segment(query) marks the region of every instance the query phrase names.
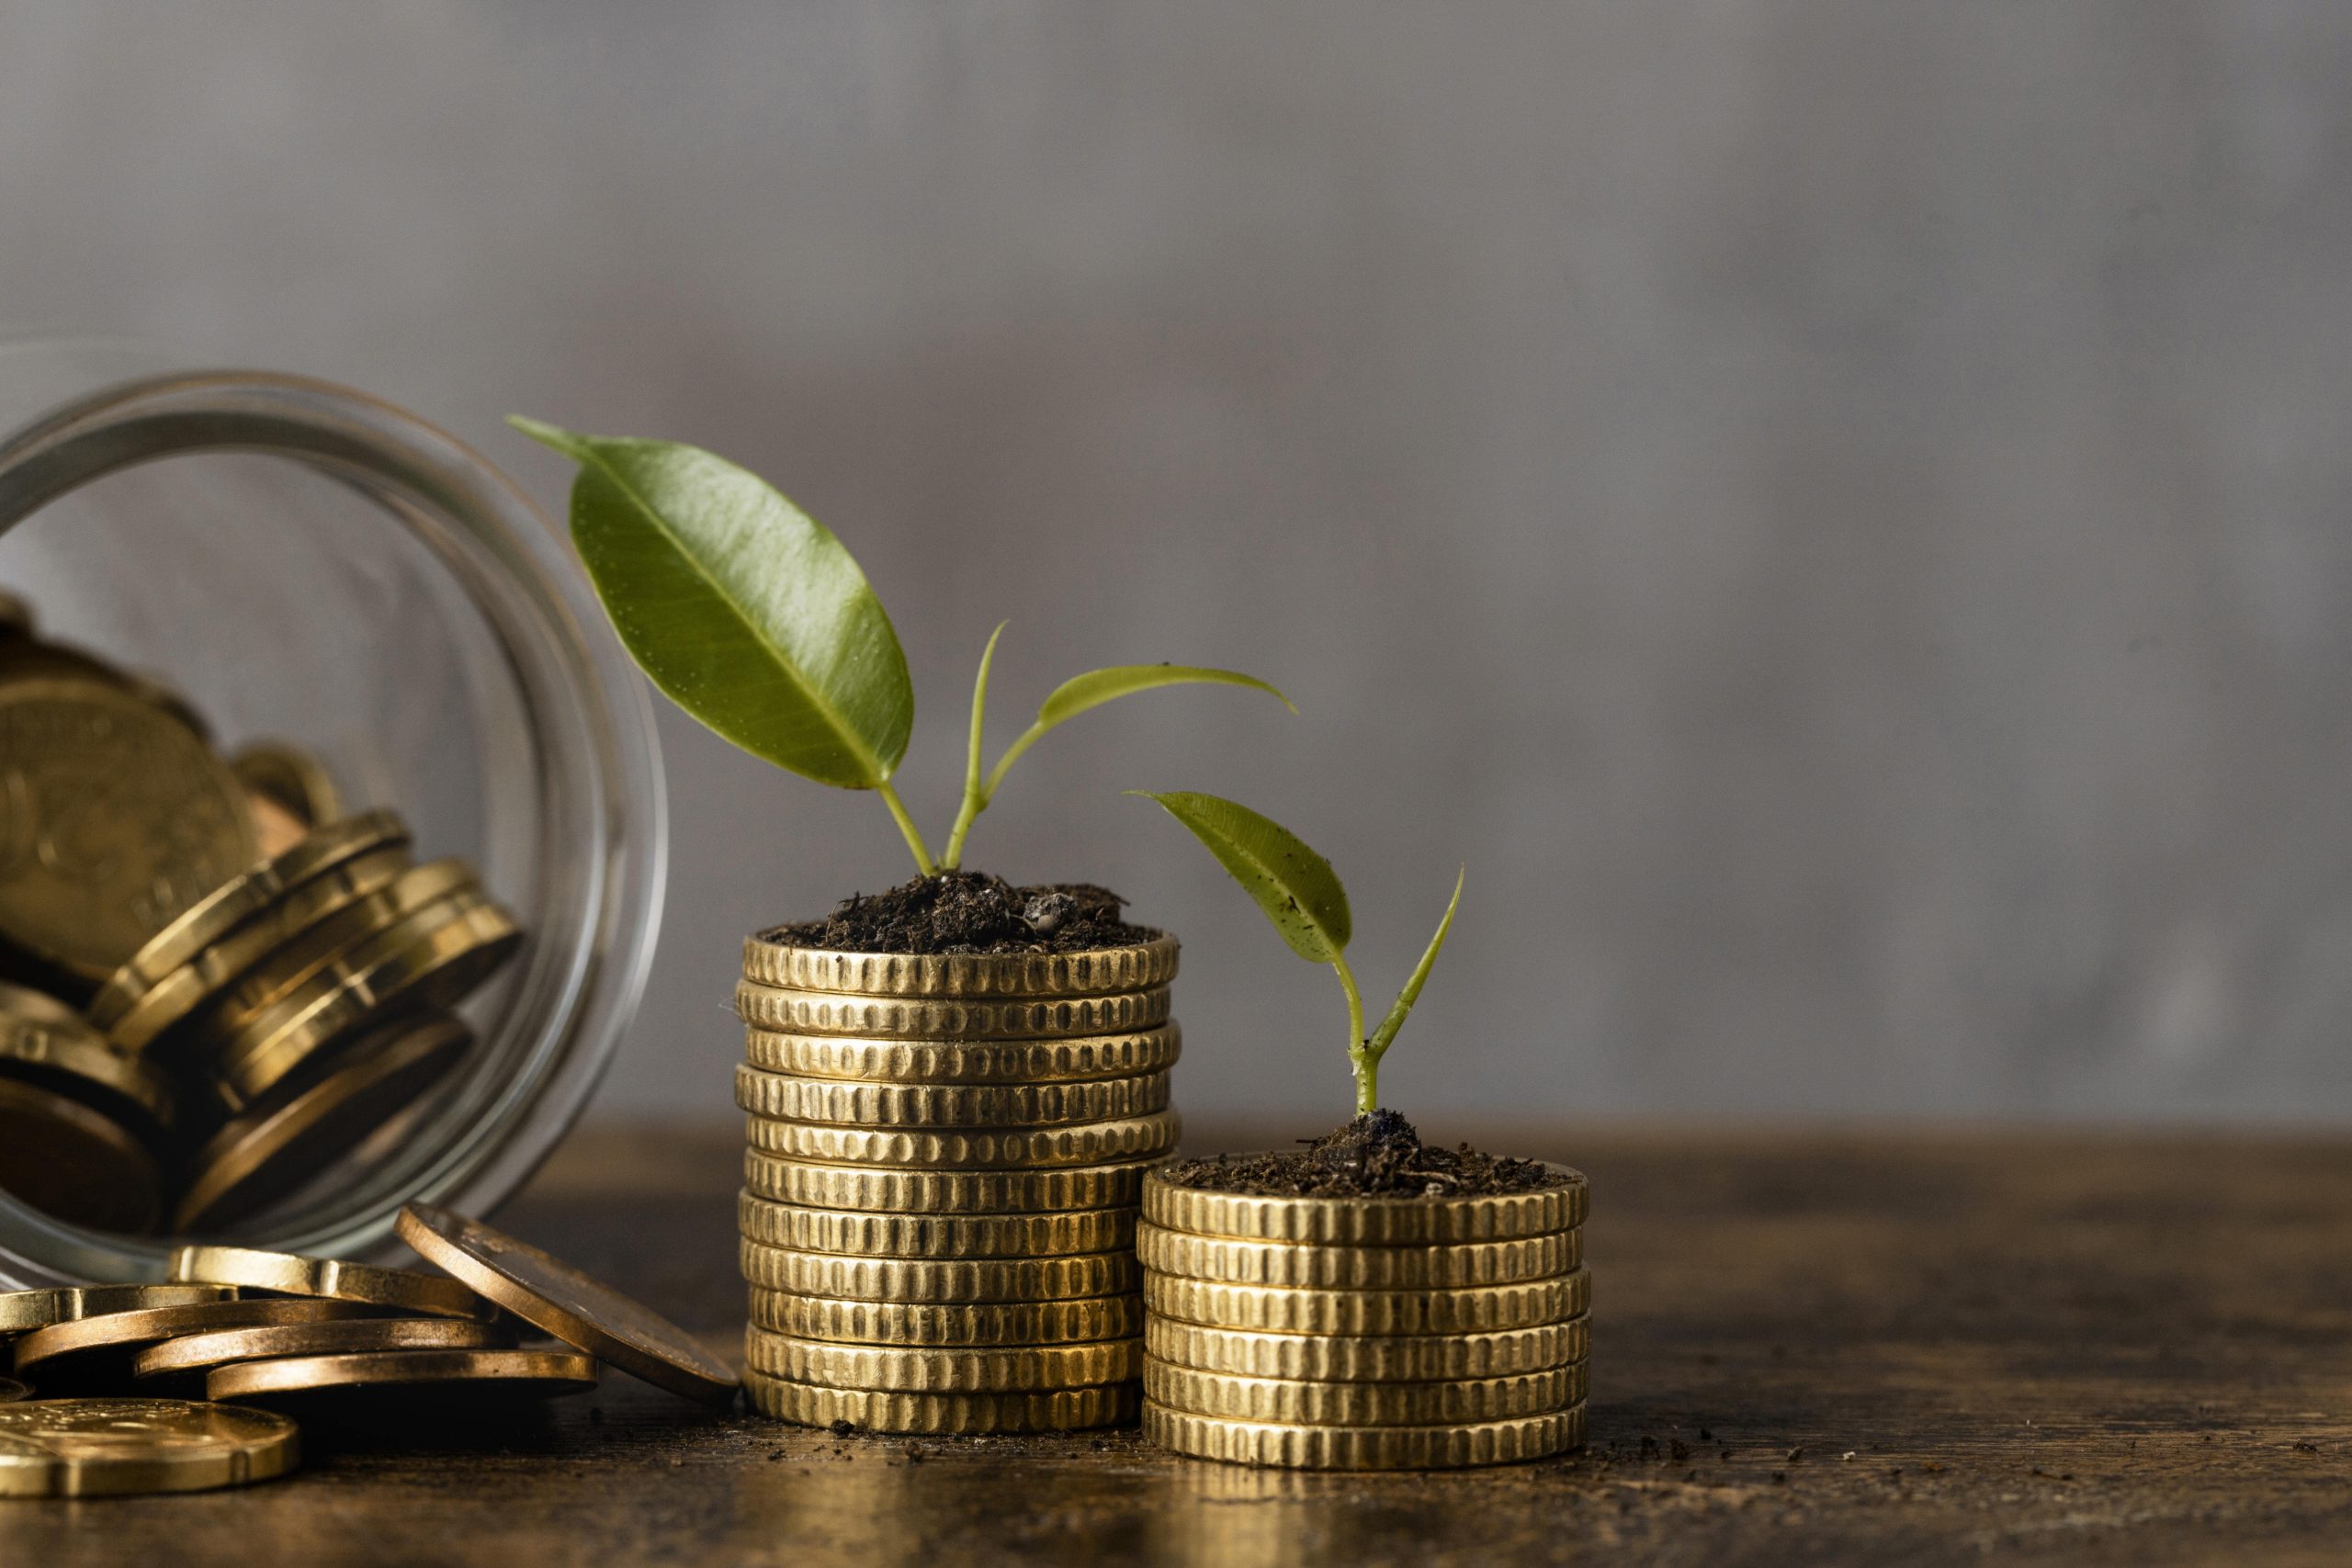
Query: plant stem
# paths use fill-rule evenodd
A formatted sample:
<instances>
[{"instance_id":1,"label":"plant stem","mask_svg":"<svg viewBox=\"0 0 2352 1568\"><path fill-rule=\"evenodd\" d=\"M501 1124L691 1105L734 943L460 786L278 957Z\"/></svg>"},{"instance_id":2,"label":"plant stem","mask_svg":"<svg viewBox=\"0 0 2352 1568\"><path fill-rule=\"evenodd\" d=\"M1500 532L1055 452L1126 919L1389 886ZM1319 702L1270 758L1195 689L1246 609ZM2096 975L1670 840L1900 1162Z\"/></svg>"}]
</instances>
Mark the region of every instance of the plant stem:
<instances>
[{"instance_id":1,"label":"plant stem","mask_svg":"<svg viewBox=\"0 0 2352 1568\"><path fill-rule=\"evenodd\" d=\"M893 786L886 780L876 785L876 790L890 811L916 859L922 874L926 877L937 876L939 871L910 817Z\"/></svg>"},{"instance_id":2,"label":"plant stem","mask_svg":"<svg viewBox=\"0 0 2352 1568\"><path fill-rule=\"evenodd\" d=\"M993 651L1008 621L998 625L986 646L976 679L969 728L967 766L963 797L940 863L946 871L958 869L966 838L978 815L988 807L992 792L982 779L982 753L985 713Z\"/></svg>"},{"instance_id":3,"label":"plant stem","mask_svg":"<svg viewBox=\"0 0 2352 1568\"><path fill-rule=\"evenodd\" d=\"M1033 723L1012 744L1001 758L987 782L983 799L991 798L1012 763L1046 732L1048 727L1042 723Z\"/></svg>"},{"instance_id":4,"label":"plant stem","mask_svg":"<svg viewBox=\"0 0 2352 1568\"><path fill-rule=\"evenodd\" d=\"M1356 1084L1356 1113L1363 1116L1377 1109L1377 1069L1380 1052L1372 1050L1364 1034L1362 993L1343 953L1335 953L1331 964L1345 991L1350 1012L1350 1041L1348 1055L1353 1068Z\"/></svg>"}]
</instances>

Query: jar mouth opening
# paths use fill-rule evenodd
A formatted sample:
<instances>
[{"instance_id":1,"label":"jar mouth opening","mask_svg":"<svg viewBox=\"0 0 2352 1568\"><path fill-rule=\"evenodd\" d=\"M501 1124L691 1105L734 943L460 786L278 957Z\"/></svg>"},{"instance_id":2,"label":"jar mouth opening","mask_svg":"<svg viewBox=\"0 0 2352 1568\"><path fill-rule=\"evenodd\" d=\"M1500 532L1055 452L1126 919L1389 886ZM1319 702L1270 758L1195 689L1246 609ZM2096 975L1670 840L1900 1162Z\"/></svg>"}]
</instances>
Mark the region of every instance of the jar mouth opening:
<instances>
[{"instance_id":1,"label":"jar mouth opening","mask_svg":"<svg viewBox=\"0 0 2352 1568\"><path fill-rule=\"evenodd\" d=\"M471 840L484 881L523 924L528 939L503 976L464 1010L480 1038L476 1051L430 1099L368 1137L299 1199L220 1233L243 1244L361 1259L397 1251L391 1221L411 1198L483 1213L520 1184L575 1120L620 1042L642 990L658 930L666 865L666 803L650 702L612 638L587 633L600 623L585 581L560 535L489 461L435 427L362 392L304 378L244 370L204 370L120 380L54 408L0 441L0 541L23 521L42 514L41 546L110 541L96 481L153 465L185 483L211 476L187 460L229 455L235 478L264 470L311 509L279 521L361 584L363 606L424 606L422 621L288 615L314 642L286 650L293 663L339 642L322 667L368 668L394 681L426 649L441 659L462 698L434 722L466 728L468 746L440 749L388 736L369 755L382 776L426 777L450 827ZM0 1284L160 1279L175 1241L110 1235L68 1226L0 1192ZM295 593L276 559L240 563L254 594ZM233 551L243 536L228 530L179 543L198 551ZM354 564L335 553L356 538L372 552ZM139 568L109 555L96 564L118 575ZM422 838L435 830L430 811L411 813ZM170 529L181 519L146 515L137 525ZM399 797L356 804L410 807ZM410 598L380 591L395 580Z\"/></svg>"}]
</instances>

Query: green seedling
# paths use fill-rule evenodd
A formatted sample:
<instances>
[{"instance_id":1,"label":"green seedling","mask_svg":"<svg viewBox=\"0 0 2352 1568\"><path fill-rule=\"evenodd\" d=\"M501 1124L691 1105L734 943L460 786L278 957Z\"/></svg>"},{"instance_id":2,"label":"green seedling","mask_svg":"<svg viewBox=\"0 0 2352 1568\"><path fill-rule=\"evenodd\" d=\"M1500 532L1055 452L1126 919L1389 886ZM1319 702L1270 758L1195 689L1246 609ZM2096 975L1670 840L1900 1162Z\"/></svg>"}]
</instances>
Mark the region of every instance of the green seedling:
<instances>
[{"instance_id":1,"label":"green seedling","mask_svg":"<svg viewBox=\"0 0 2352 1568\"><path fill-rule=\"evenodd\" d=\"M842 542L759 477L703 449L661 441L589 436L515 416L514 427L580 465L571 499L571 533L622 643L651 681L690 716L741 749L818 783L878 794L927 877L957 869L973 820L990 804L1012 763L1050 729L1095 706L1131 694L1180 683L1214 683L1256 688L1290 704L1272 684L1231 671L1160 664L1099 669L1063 683L989 773L982 773L983 723L990 662L1002 624L988 641L975 685L965 792L943 852L934 858L891 783L910 739L915 703L906 660L887 612Z\"/></svg>"},{"instance_id":2,"label":"green seedling","mask_svg":"<svg viewBox=\"0 0 2352 1568\"><path fill-rule=\"evenodd\" d=\"M1417 1000L1446 940L1464 886L1462 874L1436 932L1385 1017L1367 1038L1362 993L1344 953L1351 938L1351 920L1345 889L1328 861L1287 829L1238 803L1204 794L1134 792L1159 803L1202 842L1253 898L1292 950L1306 962L1331 964L1345 992L1349 1013L1348 1055L1354 1072L1357 1114L1368 1114L1379 1108L1378 1070L1382 1059Z\"/></svg>"}]
</instances>

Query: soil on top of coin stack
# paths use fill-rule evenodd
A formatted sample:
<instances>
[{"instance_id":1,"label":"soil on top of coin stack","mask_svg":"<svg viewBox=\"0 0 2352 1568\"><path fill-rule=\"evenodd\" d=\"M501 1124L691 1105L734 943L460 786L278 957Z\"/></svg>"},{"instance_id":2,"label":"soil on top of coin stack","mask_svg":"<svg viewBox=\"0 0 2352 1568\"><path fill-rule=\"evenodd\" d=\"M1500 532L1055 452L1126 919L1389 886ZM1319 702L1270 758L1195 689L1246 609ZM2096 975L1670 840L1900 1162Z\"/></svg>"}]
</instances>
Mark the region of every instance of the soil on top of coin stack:
<instances>
[{"instance_id":1,"label":"soil on top of coin stack","mask_svg":"<svg viewBox=\"0 0 2352 1568\"><path fill-rule=\"evenodd\" d=\"M1453 1197L1503 1194L1566 1186L1574 1179L1536 1161L1496 1156L1462 1145L1451 1150L1424 1145L1413 1124L1396 1111L1383 1110L1360 1116L1298 1151L1222 1156L1177 1161L1165 1168L1165 1179L1178 1186L1250 1195L1288 1197Z\"/></svg>"},{"instance_id":2,"label":"soil on top of coin stack","mask_svg":"<svg viewBox=\"0 0 2352 1568\"><path fill-rule=\"evenodd\" d=\"M1126 900L1108 889L1085 883L1018 886L987 874L957 871L920 878L875 895L857 895L842 901L827 919L786 924L761 933L762 939L780 944L843 952L935 954L1068 953L1136 945L1160 939L1162 931L1126 923L1119 914Z\"/></svg>"}]
</instances>

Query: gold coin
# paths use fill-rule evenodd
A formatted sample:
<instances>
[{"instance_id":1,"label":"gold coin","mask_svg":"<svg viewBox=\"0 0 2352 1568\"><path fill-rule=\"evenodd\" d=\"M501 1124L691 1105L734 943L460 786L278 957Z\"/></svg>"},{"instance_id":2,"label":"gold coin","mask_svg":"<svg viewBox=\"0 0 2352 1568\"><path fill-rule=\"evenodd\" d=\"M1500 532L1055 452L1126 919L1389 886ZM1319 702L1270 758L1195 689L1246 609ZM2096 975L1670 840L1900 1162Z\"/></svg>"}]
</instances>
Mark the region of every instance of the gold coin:
<instances>
[{"instance_id":1,"label":"gold coin","mask_svg":"<svg viewBox=\"0 0 2352 1568\"><path fill-rule=\"evenodd\" d=\"M759 1288L860 1300L944 1303L1064 1300L1115 1294L1135 1290L1138 1271L1133 1253L1116 1252L1032 1258L923 1259L848 1257L781 1248L745 1239L738 1247L744 1280Z\"/></svg>"},{"instance_id":2,"label":"gold coin","mask_svg":"<svg viewBox=\"0 0 2352 1568\"><path fill-rule=\"evenodd\" d=\"M1564 1166L1545 1164L1564 1185L1534 1191L1488 1195L1385 1198L1272 1197L1179 1186L1162 1177L1148 1183L1143 1198L1145 1218L1168 1229L1203 1235L1223 1235L1268 1241L1361 1246L1444 1244L1507 1240L1578 1227L1586 1217L1588 1186L1582 1174Z\"/></svg>"},{"instance_id":3,"label":"gold coin","mask_svg":"<svg viewBox=\"0 0 2352 1568\"><path fill-rule=\"evenodd\" d=\"M1181 1131L1181 1118L1171 1111L1140 1117L1054 1127L934 1131L873 1129L748 1118L747 1140L755 1150L815 1162L925 1168L1046 1168L1125 1161L1164 1154L1174 1147Z\"/></svg>"},{"instance_id":4,"label":"gold coin","mask_svg":"<svg viewBox=\"0 0 2352 1568\"><path fill-rule=\"evenodd\" d=\"M855 953L807 947L789 942L779 927L746 940L742 975L747 981L786 989L898 998L1001 998L1020 1000L1116 994L1168 986L1175 976L1180 951L1176 940L1164 936L1136 945L1069 953L922 954Z\"/></svg>"},{"instance_id":5,"label":"gold coin","mask_svg":"<svg viewBox=\"0 0 2352 1568\"><path fill-rule=\"evenodd\" d=\"M1070 1037L1132 1032L1159 1027L1170 1019L1170 994L1166 987L1105 997L1032 1000L901 1000L794 990L743 981L736 988L737 1011L747 1025L784 1033L953 1041Z\"/></svg>"},{"instance_id":6,"label":"gold coin","mask_svg":"<svg viewBox=\"0 0 2352 1568\"><path fill-rule=\"evenodd\" d=\"M421 1317L417 1318L358 1318L198 1333L167 1339L141 1352L131 1364L134 1376L145 1378L200 1371L235 1361L298 1356L339 1355L400 1350L512 1348L514 1336L501 1325L462 1319Z\"/></svg>"},{"instance_id":7,"label":"gold coin","mask_svg":"<svg viewBox=\"0 0 2352 1568\"><path fill-rule=\"evenodd\" d=\"M33 1392L28 1385L8 1378L0 1378L0 1404L15 1403L30 1398Z\"/></svg>"},{"instance_id":8,"label":"gold coin","mask_svg":"<svg viewBox=\"0 0 2352 1568\"><path fill-rule=\"evenodd\" d=\"M411 866L405 847L390 847L354 857L305 878L188 961L117 1008L105 1026L115 1043L133 1050L167 1049L183 1031L217 1026L217 1014L225 1010L224 997L252 971L324 923L380 893ZM121 970L98 997L128 995ZM98 1020L97 1004L94 1000L92 1017Z\"/></svg>"},{"instance_id":9,"label":"gold coin","mask_svg":"<svg viewBox=\"0 0 2352 1568\"><path fill-rule=\"evenodd\" d=\"M22 1496L88 1496L202 1491L264 1481L291 1472L300 1459L299 1431L294 1422L275 1415L183 1401L140 1399L36 1400L0 1407L0 1495Z\"/></svg>"},{"instance_id":10,"label":"gold coin","mask_svg":"<svg viewBox=\"0 0 2352 1568\"><path fill-rule=\"evenodd\" d=\"M961 1215L1011 1214L1132 1206L1152 1161L1126 1162L1037 1169L935 1171L821 1164L784 1158L752 1148L745 1153L745 1185L755 1196L800 1206L899 1213Z\"/></svg>"},{"instance_id":11,"label":"gold coin","mask_svg":"<svg viewBox=\"0 0 2352 1568\"><path fill-rule=\"evenodd\" d=\"M32 636L36 628L36 618L30 604L19 595L0 589L0 637L27 637Z\"/></svg>"},{"instance_id":12,"label":"gold coin","mask_svg":"<svg viewBox=\"0 0 2352 1568\"><path fill-rule=\"evenodd\" d=\"M239 1299L194 1304L131 1310L61 1322L27 1333L14 1343L14 1369L20 1377L29 1374L36 1385L46 1386L61 1377L88 1374L96 1365L113 1369L113 1357L139 1348L179 1336L228 1329L302 1324L368 1314L372 1309L359 1303L337 1301Z\"/></svg>"},{"instance_id":13,"label":"gold coin","mask_svg":"<svg viewBox=\"0 0 2352 1568\"><path fill-rule=\"evenodd\" d=\"M341 817L340 794L327 770L311 753L283 742L261 741L247 745L230 760L230 770L244 785L308 827L314 828Z\"/></svg>"},{"instance_id":14,"label":"gold coin","mask_svg":"<svg viewBox=\"0 0 2352 1568\"><path fill-rule=\"evenodd\" d=\"M750 1292L751 1320L755 1326L790 1337L856 1344L905 1347L1019 1347L1130 1338L1143 1330L1145 1316L1141 1298L1134 1293L1059 1301L962 1304L934 1304L858 1301L753 1288Z\"/></svg>"},{"instance_id":15,"label":"gold coin","mask_svg":"<svg viewBox=\"0 0 2352 1568\"><path fill-rule=\"evenodd\" d=\"M1181 1030L1173 1021L1155 1028L1126 1033L1041 1040L977 1041L911 1041L789 1033L756 1027L746 1028L746 1057L753 1067L805 1077L882 1083L1034 1085L1139 1076L1167 1070L1181 1055Z\"/></svg>"},{"instance_id":16,"label":"gold coin","mask_svg":"<svg viewBox=\"0 0 2352 1568\"><path fill-rule=\"evenodd\" d=\"M215 1401L266 1399L348 1390L470 1392L505 1396L556 1397L594 1390L600 1378L596 1359L578 1353L532 1350L434 1350L417 1349L341 1355L301 1356L234 1362L213 1369L206 1377L207 1396Z\"/></svg>"},{"instance_id":17,"label":"gold coin","mask_svg":"<svg viewBox=\"0 0 2352 1568\"><path fill-rule=\"evenodd\" d=\"M1069 1431L1108 1426L1134 1417L1139 1401L1135 1384L1126 1382L1046 1393L940 1394L817 1387L774 1378L754 1371L746 1373L745 1387L752 1408L763 1416L821 1427L842 1422L874 1432L924 1435L954 1435Z\"/></svg>"},{"instance_id":18,"label":"gold coin","mask_svg":"<svg viewBox=\"0 0 2352 1568\"><path fill-rule=\"evenodd\" d=\"M273 1106L266 1104L222 1125L191 1158L173 1225L180 1235L227 1224L264 1209L296 1190L434 1087L472 1045L473 1035L461 1021L446 1014L394 1020L350 1047L345 1063L318 1083Z\"/></svg>"},{"instance_id":19,"label":"gold coin","mask_svg":"<svg viewBox=\"0 0 2352 1568\"><path fill-rule=\"evenodd\" d=\"M690 1336L647 1307L542 1251L482 1224L429 1205L410 1202L395 1223L400 1237L429 1260L464 1280L486 1297L556 1337L613 1363L639 1378L689 1398L723 1407L732 1404L738 1382L729 1368Z\"/></svg>"},{"instance_id":20,"label":"gold coin","mask_svg":"<svg viewBox=\"0 0 2352 1568\"><path fill-rule=\"evenodd\" d=\"M746 1192L739 1194L739 1231L746 1238L789 1249L849 1255L939 1258L1061 1256L1126 1249L1133 1242L1135 1217L1132 1209L1101 1209L1011 1215L867 1213L780 1204Z\"/></svg>"},{"instance_id":21,"label":"gold coin","mask_svg":"<svg viewBox=\"0 0 2352 1568\"><path fill-rule=\"evenodd\" d=\"M1147 1403L1142 1415L1145 1437L1182 1455L1234 1463L1308 1470L1360 1471L1466 1468L1547 1458L1582 1445L1585 1434L1585 1407L1476 1425L1407 1427L1327 1427L1246 1422L1193 1415Z\"/></svg>"},{"instance_id":22,"label":"gold coin","mask_svg":"<svg viewBox=\"0 0 2352 1568\"><path fill-rule=\"evenodd\" d=\"M1144 1359L1141 1338L1041 1347L978 1348L899 1348L847 1345L781 1336L753 1325L745 1330L746 1368L771 1378L829 1388L942 1393L1032 1392L1086 1387L1137 1378Z\"/></svg>"},{"instance_id":23,"label":"gold coin","mask_svg":"<svg viewBox=\"0 0 2352 1568\"><path fill-rule=\"evenodd\" d=\"M1497 1378L1414 1382L1355 1382L1257 1378L1174 1366L1153 1358L1144 1363L1143 1379L1147 1398L1173 1409L1239 1421L1334 1427L1422 1427L1482 1423L1555 1412L1586 1397L1584 1363Z\"/></svg>"},{"instance_id":24,"label":"gold coin","mask_svg":"<svg viewBox=\"0 0 2352 1568\"><path fill-rule=\"evenodd\" d=\"M1281 1288L1207 1282L1148 1270L1142 1284L1147 1306L1156 1314L1210 1326L1282 1333L1368 1336L1487 1333L1557 1322L1584 1314L1589 1308L1589 1274L1582 1270L1524 1283L1446 1289L1377 1291Z\"/></svg>"},{"instance_id":25,"label":"gold coin","mask_svg":"<svg viewBox=\"0 0 2352 1568\"><path fill-rule=\"evenodd\" d=\"M1306 1381L1361 1382L1415 1382L1513 1376L1585 1360L1589 1348L1589 1317L1491 1333L1385 1337L1280 1334L1215 1328L1154 1316L1146 1326L1147 1348L1159 1360L1212 1373Z\"/></svg>"},{"instance_id":26,"label":"gold coin","mask_svg":"<svg viewBox=\"0 0 2352 1568\"><path fill-rule=\"evenodd\" d=\"M1136 1246L1145 1268L1193 1280L1309 1289L1393 1290L1512 1283L1561 1274L1580 1265L1580 1232L1568 1231L1506 1241L1417 1247L1343 1247L1194 1236L1148 1224L1138 1226Z\"/></svg>"},{"instance_id":27,"label":"gold coin","mask_svg":"<svg viewBox=\"0 0 2352 1568\"><path fill-rule=\"evenodd\" d=\"M149 1232L160 1218L164 1199L162 1170L147 1144L121 1122L73 1098L36 1084L0 1077L0 1190L59 1220L97 1230L136 1235Z\"/></svg>"},{"instance_id":28,"label":"gold coin","mask_svg":"<svg viewBox=\"0 0 2352 1568\"><path fill-rule=\"evenodd\" d=\"M261 1012L238 1032L215 1064L217 1096L227 1109L240 1113L280 1084L300 1081L393 1008L453 1008L518 950L522 935L510 918L494 905L452 899L363 943L337 960L331 969Z\"/></svg>"},{"instance_id":29,"label":"gold coin","mask_svg":"<svg viewBox=\"0 0 2352 1568\"><path fill-rule=\"evenodd\" d=\"M219 1302L235 1298L233 1288L207 1285L167 1284L61 1287L0 1292L0 1336L25 1333L62 1322L122 1312Z\"/></svg>"},{"instance_id":30,"label":"gold coin","mask_svg":"<svg viewBox=\"0 0 2352 1568\"><path fill-rule=\"evenodd\" d=\"M868 1128L1004 1128L1097 1122L1144 1115L1166 1109L1170 1097L1169 1074L1034 1086L875 1085L786 1076L743 1065L736 1069L736 1104L747 1112L769 1119L847 1124Z\"/></svg>"},{"instance_id":31,"label":"gold coin","mask_svg":"<svg viewBox=\"0 0 2352 1568\"><path fill-rule=\"evenodd\" d=\"M201 739L175 718L129 694L91 683L32 681L0 684L0 937L88 981L102 981L187 908L251 863L258 854L240 787Z\"/></svg>"},{"instance_id":32,"label":"gold coin","mask_svg":"<svg viewBox=\"0 0 2352 1568\"><path fill-rule=\"evenodd\" d=\"M461 1280L414 1271L220 1245L194 1245L178 1247L171 1258L171 1277L177 1281L226 1284L282 1296L328 1299L435 1316L490 1318L496 1309Z\"/></svg>"},{"instance_id":33,"label":"gold coin","mask_svg":"<svg viewBox=\"0 0 2352 1568\"><path fill-rule=\"evenodd\" d=\"M39 993L0 982L0 1073L39 1083L95 1104L115 1117L159 1134L174 1125L175 1110L170 1083L156 1067L116 1047L69 1009Z\"/></svg>"},{"instance_id":34,"label":"gold coin","mask_svg":"<svg viewBox=\"0 0 2352 1568\"><path fill-rule=\"evenodd\" d=\"M297 846L307 830L307 825L270 799L249 788L245 791L245 805L254 830L258 849L264 856L274 857Z\"/></svg>"},{"instance_id":35,"label":"gold coin","mask_svg":"<svg viewBox=\"0 0 2352 1568\"><path fill-rule=\"evenodd\" d=\"M92 1020L105 1029L144 992L264 910L292 888L353 859L388 850L404 850L409 840L406 827L390 812L372 812L318 829L289 851L215 887L151 938L104 985L90 1003Z\"/></svg>"}]
</instances>

